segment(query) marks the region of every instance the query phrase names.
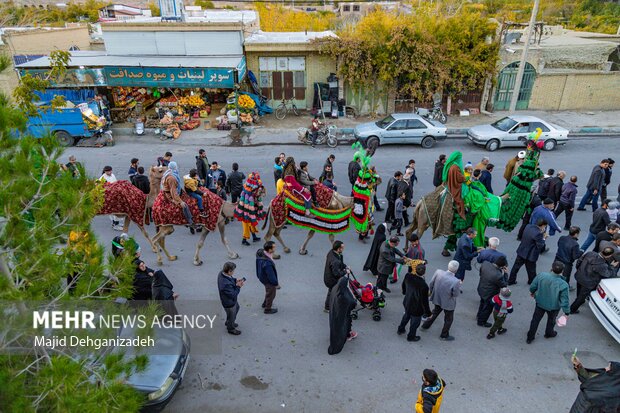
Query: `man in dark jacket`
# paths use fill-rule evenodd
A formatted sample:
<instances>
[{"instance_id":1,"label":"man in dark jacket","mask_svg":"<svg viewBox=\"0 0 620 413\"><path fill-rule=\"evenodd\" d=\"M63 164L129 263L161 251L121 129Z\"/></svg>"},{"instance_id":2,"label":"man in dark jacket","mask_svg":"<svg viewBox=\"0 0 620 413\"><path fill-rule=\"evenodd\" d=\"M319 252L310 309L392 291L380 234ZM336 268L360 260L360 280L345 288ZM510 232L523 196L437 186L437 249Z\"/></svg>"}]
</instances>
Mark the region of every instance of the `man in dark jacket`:
<instances>
[{"instance_id":1,"label":"man in dark jacket","mask_svg":"<svg viewBox=\"0 0 620 413\"><path fill-rule=\"evenodd\" d=\"M493 194L492 183L492 172L494 168L493 164L490 163L486 165L485 169L481 170L480 179L479 177L479 182L483 184L489 193Z\"/></svg>"},{"instance_id":2,"label":"man in dark jacket","mask_svg":"<svg viewBox=\"0 0 620 413\"><path fill-rule=\"evenodd\" d=\"M276 295L276 291L279 286L277 271L273 259L273 255L275 252L275 242L271 241L267 241L264 245L263 248L258 250L256 254L256 273L259 280L265 287L265 298L262 304L265 314L275 314L278 310L274 307L272 305Z\"/></svg>"},{"instance_id":3,"label":"man in dark jacket","mask_svg":"<svg viewBox=\"0 0 620 413\"><path fill-rule=\"evenodd\" d=\"M226 193L231 195L231 202L236 204L243 189L243 184L246 177L242 172L239 172L239 165L236 163L232 163L232 171L226 180Z\"/></svg>"},{"instance_id":4,"label":"man in dark jacket","mask_svg":"<svg viewBox=\"0 0 620 413\"><path fill-rule=\"evenodd\" d=\"M612 158L608 158L608 166L605 170L605 175L603 184L601 190L600 198L603 199L607 198L607 187L610 183L611 182L612 170L615 163L615 162Z\"/></svg>"},{"instance_id":5,"label":"man in dark jacket","mask_svg":"<svg viewBox=\"0 0 620 413\"><path fill-rule=\"evenodd\" d=\"M618 267L618 262L613 261L614 250L610 248L605 248L602 252L598 253L593 251L585 253L577 262L577 270L575 276L577 283L577 295L570 307L571 314L579 313L579 307L585 303L586 299L596 288L602 279L614 277L615 272L614 267Z\"/></svg>"},{"instance_id":6,"label":"man in dark jacket","mask_svg":"<svg viewBox=\"0 0 620 413\"><path fill-rule=\"evenodd\" d=\"M428 296L429 296L429 289L424 277L426 270L425 265L419 264L415 269L415 274L410 271L406 274L402 284L402 292L404 296L403 302L404 310L404 314L400 324L396 332L400 335L405 333L407 324L410 322L410 328L407 337L407 341L415 342L420 340L420 336L416 335L417 329L421 323L422 316L430 317L431 313Z\"/></svg>"},{"instance_id":7,"label":"man in dark jacket","mask_svg":"<svg viewBox=\"0 0 620 413\"><path fill-rule=\"evenodd\" d=\"M207 181L207 177L210 167L206 152L203 148L199 150L199 155L195 157L196 159L196 166L197 172L199 177L202 182L202 185L206 187L208 183Z\"/></svg>"},{"instance_id":8,"label":"man in dark jacket","mask_svg":"<svg viewBox=\"0 0 620 413\"><path fill-rule=\"evenodd\" d=\"M559 171L556 176L550 179L549 183L549 187L548 191L547 198L551 199L557 205L561 197L562 189L564 183L563 179L567 176L565 171Z\"/></svg>"},{"instance_id":9,"label":"man in dark jacket","mask_svg":"<svg viewBox=\"0 0 620 413\"><path fill-rule=\"evenodd\" d=\"M404 192L405 197L403 200L403 205L407 208L411 206L412 202L412 194L413 196L412 187L404 179L400 179L402 180L397 181L396 192L396 196L395 200L401 197ZM410 225L409 217L406 208L402 215L403 217L403 223L406 228Z\"/></svg>"},{"instance_id":10,"label":"man in dark jacket","mask_svg":"<svg viewBox=\"0 0 620 413\"><path fill-rule=\"evenodd\" d=\"M592 223L589 228L588 236L585 241L580 248L584 251L587 251L591 244L595 242L597 234L604 230L610 222L610 218L607 212L608 205L611 201L608 199L604 199L602 203L601 207L596 209L593 214L592 219Z\"/></svg>"},{"instance_id":11,"label":"man in dark jacket","mask_svg":"<svg viewBox=\"0 0 620 413\"><path fill-rule=\"evenodd\" d=\"M555 235L556 232L561 233L561 229L557 223L555 217L554 212L554 201L550 198L544 198L542 205L537 206L532 212L529 223L534 224L541 219L545 220L548 224L549 230L549 235L551 236Z\"/></svg>"},{"instance_id":12,"label":"man in dark jacket","mask_svg":"<svg viewBox=\"0 0 620 413\"><path fill-rule=\"evenodd\" d=\"M564 265L564 269L562 275L565 281L570 284L570 278L573 268L574 262L584 253L579 247L578 240L580 233L580 229L578 226L574 226L569 229L569 234L560 237L558 241L558 249L555 258L556 261L561 261Z\"/></svg>"},{"instance_id":13,"label":"man in dark jacket","mask_svg":"<svg viewBox=\"0 0 620 413\"><path fill-rule=\"evenodd\" d=\"M549 191L550 183L552 178L555 173L555 169L549 169L546 174L544 174L543 178L540 179L538 183L537 195L539 196L541 200L547 198Z\"/></svg>"},{"instance_id":14,"label":"man in dark jacket","mask_svg":"<svg viewBox=\"0 0 620 413\"><path fill-rule=\"evenodd\" d=\"M162 166L167 167L171 161L172 156L173 156L171 152L167 151L163 157L158 157L157 160L157 166Z\"/></svg>"},{"instance_id":15,"label":"man in dark jacket","mask_svg":"<svg viewBox=\"0 0 620 413\"><path fill-rule=\"evenodd\" d=\"M526 268L528 277L528 284L531 284L536 275L536 263L540 253L544 251L546 246L545 242L547 225L546 221L540 220L535 224L528 224L524 230L523 237L517 251L517 255L509 276L508 285L512 285L516 284L517 273L524 264Z\"/></svg>"},{"instance_id":16,"label":"man in dark jacket","mask_svg":"<svg viewBox=\"0 0 620 413\"><path fill-rule=\"evenodd\" d=\"M387 200L388 206L385 217L384 222L390 223L394 220L395 216L395 202L398 197L399 181L401 181L403 176L402 172L398 171L394 173L394 176L388 182L386 191L385 195Z\"/></svg>"},{"instance_id":17,"label":"man in dark jacket","mask_svg":"<svg viewBox=\"0 0 620 413\"><path fill-rule=\"evenodd\" d=\"M455 277L462 281L464 278L466 270L471 270L471 260L477 256L478 256L479 250L473 245L473 240L477 235L477 231L473 228L468 228L464 234L458 239L456 252L454 258L460 265Z\"/></svg>"},{"instance_id":18,"label":"man in dark jacket","mask_svg":"<svg viewBox=\"0 0 620 413\"><path fill-rule=\"evenodd\" d=\"M436 188L437 187L441 185L443 180L442 177L443 169L446 159L446 155L444 154L440 154L438 159L435 163L434 165L433 184Z\"/></svg>"},{"instance_id":19,"label":"man in dark jacket","mask_svg":"<svg viewBox=\"0 0 620 413\"><path fill-rule=\"evenodd\" d=\"M613 239L613 235L620 230L620 225L614 222L610 222L607 226L605 230L599 232L596 237L593 250L595 252L600 252L600 243L603 241L610 241Z\"/></svg>"},{"instance_id":20,"label":"man in dark jacket","mask_svg":"<svg viewBox=\"0 0 620 413\"><path fill-rule=\"evenodd\" d=\"M148 195L150 192L150 182L148 177L144 173L144 169L141 165L137 169L137 173L132 180L132 184L142 191L143 193Z\"/></svg>"},{"instance_id":21,"label":"man in dark jacket","mask_svg":"<svg viewBox=\"0 0 620 413\"><path fill-rule=\"evenodd\" d=\"M387 279L393 272L396 264L404 264L403 258L405 254L396 248L399 243L399 239L397 236L393 236L381 246L377 267L377 270L379 274L376 286L388 293L392 292L387 286ZM396 258L397 254L400 258Z\"/></svg>"},{"instance_id":22,"label":"man in dark jacket","mask_svg":"<svg viewBox=\"0 0 620 413\"><path fill-rule=\"evenodd\" d=\"M506 257L500 257L493 263L487 261L483 262L480 267L480 277L477 291L480 298L480 302L477 317L477 322L478 326L489 328L492 324L487 321L493 310L492 298L499 293L502 288L507 286L507 279L508 263Z\"/></svg>"},{"instance_id":23,"label":"man in dark jacket","mask_svg":"<svg viewBox=\"0 0 620 413\"><path fill-rule=\"evenodd\" d=\"M349 163L348 168L348 177L352 187L353 187L358 177L359 173L361 169L358 158L354 156L354 159Z\"/></svg>"},{"instance_id":24,"label":"man in dark jacket","mask_svg":"<svg viewBox=\"0 0 620 413\"><path fill-rule=\"evenodd\" d=\"M344 242L336 240L332 245L332 249L327 254L324 272L324 283L328 290L324 306L324 312L330 312L330 300L332 289L337 283L339 279L346 275L350 271L343 261Z\"/></svg>"},{"instance_id":25,"label":"man in dark jacket","mask_svg":"<svg viewBox=\"0 0 620 413\"><path fill-rule=\"evenodd\" d=\"M206 186L211 192L216 193L216 186L217 182L221 182L222 189L226 187L226 181L227 179L225 171L220 168L217 162L212 162L211 167L207 173L207 182Z\"/></svg>"},{"instance_id":26,"label":"man in dark jacket","mask_svg":"<svg viewBox=\"0 0 620 413\"><path fill-rule=\"evenodd\" d=\"M566 212L566 221L564 227L565 230L568 230L571 226L572 218L574 210L577 191L578 186L576 184L577 180L577 176L571 176L570 181L564 184L563 184L559 201L556 206L555 213L556 219L562 212Z\"/></svg>"},{"instance_id":27,"label":"man in dark jacket","mask_svg":"<svg viewBox=\"0 0 620 413\"><path fill-rule=\"evenodd\" d=\"M530 223L531 215L534 209L539 206L542 205L542 201L540 197L536 193L532 193L529 208L526 210L522 219L522 223L517 236L517 240L521 240L526 226Z\"/></svg>"},{"instance_id":28,"label":"man in dark jacket","mask_svg":"<svg viewBox=\"0 0 620 413\"><path fill-rule=\"evenodd\" d=\"M237 300L240 289L244 284L244 279L237 279L233 277L236 266L237 265L231 262L226 262L218 276L218 287L220 299L226 315L226 320L225 324L227 328L228 334L237 335L241 334L241 331L237 329L236 319L239 309L239 305Z\"/></svg>"},{"instance_id":29,"label":"man in dark jacket","mask_svg":"<svg viewBox=\"0 0 620 413\"><path fill-rule=\"evenodd\" d=\"M586 191L579 205L578 210L583 211L585 210L585 205L591 201L592 203L592 210L595 211L598 209L598 201L605 178L605 171L609 164L609 159L603 159L600 164L595 166L592 171L586 187Z\"/></svg>"}]
</instances>

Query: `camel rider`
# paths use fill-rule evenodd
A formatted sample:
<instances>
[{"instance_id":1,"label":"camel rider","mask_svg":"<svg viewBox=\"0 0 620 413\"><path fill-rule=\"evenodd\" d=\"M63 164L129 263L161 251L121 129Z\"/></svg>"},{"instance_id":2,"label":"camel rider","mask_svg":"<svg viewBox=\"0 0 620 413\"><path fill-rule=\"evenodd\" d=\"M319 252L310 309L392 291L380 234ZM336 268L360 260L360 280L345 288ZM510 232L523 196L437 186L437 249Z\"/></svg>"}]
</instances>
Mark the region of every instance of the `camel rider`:
<instances>
[{"instance_id":1,"label":"camel rider","mask_svg":"<svg viewBox=\"0 0 620 413\"><path fill-rule=\"evenodd\" d=\"M445 162L442 174L442 181L446 184L454 202L458 214L465 220L465 211L464 202L462 196L462 186L465 181L462 160L462 153L459 151L454 151Z\"/></svg>"},{"instance_id":2,"label":"camel rider","mask_svg":"<svg viewBox=\"0 0 620 413\"><path fill-rule=\"evenodd\" d=\"M164 198L169 202L181 207L184 215L189 225L193 228L193 219L188 205L182 200L180 196L183 186L179 172L177 162L172 161L168 164L168 168L162 178L161 185L161 189L164 195Z\"/></svg>"},{"instance_id":3,"label":"camel rider","mask_svg":"<svg viewBox=\"0 0 620 413\"><path fill-rule=\"evenodd\" d=\"M283 173L283 179L288 190L300 196L304 201L305 213L306 217L311 215L312 199L310 191L304 187L298 182L297 177L297 168L293 157L287 158Z\"/></svg>"}]
</instances>

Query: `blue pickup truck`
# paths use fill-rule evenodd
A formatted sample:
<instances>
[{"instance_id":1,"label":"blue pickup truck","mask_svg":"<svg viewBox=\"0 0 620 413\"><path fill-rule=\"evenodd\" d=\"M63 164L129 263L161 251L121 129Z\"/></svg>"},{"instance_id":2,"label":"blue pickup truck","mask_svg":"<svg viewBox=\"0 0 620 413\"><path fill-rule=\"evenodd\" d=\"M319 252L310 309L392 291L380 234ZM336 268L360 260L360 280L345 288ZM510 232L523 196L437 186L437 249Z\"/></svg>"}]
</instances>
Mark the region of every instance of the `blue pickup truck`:
<instances>
[{"instance_id":1,"label":"blue pickup truck","mask_svg":"<svg viewBox=\"0 0 620 413\"><path fill-rule=\"evenodd\" d=\"M37 102L38 110L38 115L29 118L27 125L27 133L38 138L51 134L57 138L61 145L66 146L71 146L77 143L81 139L94 137L101 138L101 144L110 144L113 140L107 124L98 126L93 123L89 125L84 116L81 109L77 106L70 108L69 107L63 108L51 109L48 102ZM100 116L100 110L95 100L85 103L95 116Z\"/></svg>"}]
</instances>

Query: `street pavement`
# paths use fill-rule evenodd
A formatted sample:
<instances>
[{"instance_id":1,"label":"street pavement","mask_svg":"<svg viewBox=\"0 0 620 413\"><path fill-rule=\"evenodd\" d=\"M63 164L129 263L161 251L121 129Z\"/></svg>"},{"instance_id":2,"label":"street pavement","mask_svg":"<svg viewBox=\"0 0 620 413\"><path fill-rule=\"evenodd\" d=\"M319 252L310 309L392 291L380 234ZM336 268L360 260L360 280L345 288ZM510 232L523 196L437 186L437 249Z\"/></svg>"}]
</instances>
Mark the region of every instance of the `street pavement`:
<instances>
[{"instance_id":1,"label":"street pavement","mask_svg":"<svg viewBox=\"0 0 620 413\"><path fill-rule=\"evenodd\" d=\"M342 353L331 357L326 353L329 342L328 315L322 311L326 289L323 284L324 258L330 247L326 236L318 234L311 240L307 257L296 253L306 232L289 226L282 235L293 251L284 255L276 262L282 287L274 301L280 312L274 315L264 315L260 306L265 292L255 276L254 252L263 242L247 247L241 246L241 224L234 222L226 226L227 237L239 255L236 274L248 279L239 296L241 309L237 320L241 336L226 335L223 323L218 323L216 330L222 334L223 354L207 356L192 355L185 379L166 412L389 412L410 411L417 397L423 368L434 368L447 383L442 411L469 413L500 410L508 412L567 412L578 392L579 382L571 368L570 356L576 347L586 366L603 367L607 360L620 360L620 346L607 334L586 305L559 330L556 338L544 339L542 324L536 340L528 346L524 339L535 304L527 289L525 268L519 274L519 283L512 287L514 311L506 321L507 334L486 340L487 329L476 326L475 316L478 305L476 268L466 274L462 295L458 300L452 332L456 342L440 342L441 319L429 331L420 331L421 341L412 344L395 332L403 312L399 282L388 295L381 322L374 322L369 311L363 311L353 325L360 337L346 344ZM118 179L126 179L130 158L136 156L145 168L170 149L184 174L194 166L198 147L205 147L210 161L218 161L228 173L232 162L239 162L242 172L260 171L271 199L275 190L272 171L273 159L280 151L309 162L311 173L317 176L328 153L336 154L335 179L344 194L350 190L345 170L354 153L347 144L334 149L268 145L253 147L211 146L208 139L184 139L174 142L160 142L152 138L122 137L114 148L68 148L63 159L74 153L92 175L98 175L106 164L111 164ZM168 239L167 248L180 259L162 266L182 300L218 300L216 277L227 257L217 234L209 235L202 251L203 266L192 266L193 251L198 237L179 227ZM418 182L415 187L414 201L432 190L432 167L439 154L461 149L464 161L475 164L489 153L462 140L448 140L427 151L417 146L380 147L372 160L386 181L395 170L402 170L410 158L416 159ZM579 139L541 156L541 169L563 169L578 176L581 194L594 164L620 150L620 139ZM345 242L344 259L362 283L375 282L371 274L361 271L371 243L362 244L352 230L336 237ZM437 268L445 269L449 259L440 255L443 239L432 240L428 232L421 240L428 256L427 281ZM492 184L497 194L504 188L503 167L517 149L502 149L489 155L496 166ZM500 236L500 248L513 263L517 246L516 230L509 234L489 228L487 236ZM101 215L92 222L97 235L107 247L115 234L107 217ZM538 261L538 271L550 269L559 235L547 239L550 250ZM143 256L149 266L157 268L155 257L133 225L129 231L142 246ZM576 212L573 222L586 232L592 216L589 212ZM614 174L609 193L615 197L618 180ZM383 207L385 184L378 188Z\"/></svg>"}]
</instances>

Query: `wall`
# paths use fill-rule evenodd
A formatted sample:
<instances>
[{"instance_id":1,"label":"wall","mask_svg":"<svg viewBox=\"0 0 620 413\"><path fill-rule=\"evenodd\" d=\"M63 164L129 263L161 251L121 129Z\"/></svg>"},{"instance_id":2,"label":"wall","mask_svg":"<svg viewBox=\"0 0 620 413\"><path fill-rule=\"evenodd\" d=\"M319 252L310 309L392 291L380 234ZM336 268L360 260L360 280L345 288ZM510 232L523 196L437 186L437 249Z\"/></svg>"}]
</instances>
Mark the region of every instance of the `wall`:
<instances>
[{"instance_id":1,"label":"wall","mask_svg":"<svg viewBox=\"0 0 620 413\"><path fill-rule=\"evenodd\" d=\"M350 105L355 107L360 115L382 115L394 112L395 108L394 102L395 100L395 95L387 92L382 88L380 84L376 84L371 87L365 88L355 87L345 84L345 92L344 97L347 105Z\"/></svg>"},{"instance_id":2,"label":"wall","mask_svg":"<svg viewBox=\"0 0 620 413\"><path fill-rule=\"evenodd\" d=\"M321 56L314 52L306 51L307 52L292 51L293 47L289 46L287 51L281 45L275 46L273 51L267 51L268 47L261 45L261 51L247 51L248 44L246 46L247 68L252 71L258 79L259 75L259 57L282 57L305 56L306 60L306 84L305 101L307 109L311 109L312 105L314 91L313 86L315 82L320 82L325 83L330 73L336 72L336 62L326 56ZM271 101L270 106L275 104Z\"/></svg>"},{"instance_id":3,"label":"wall","mask_svg":"<svg viewBox=\"0 0 620 413\"><path fill-rule=\"evenodd\" d=\"M90 37L88 29L85 25L84 27L48 30L32 30L21 32L8 32L5 36L5 40L12 54L48 54L54 50L68 50L71 46L76 46L81 50L90 50Z\"/></svg>"},{"instance_id":4,"label":"wall","mask_svg":"<svg viewBox=\"0 0 620 413\"><path fill-rule=\"evenodd\" d=\"M11 96L14 88L18 85L18 78L13 66L9 66L9 67L0 73L0 92L1 92L8 96Z\"/></svg>"},{"instance_id":5,"label":"wall","mask_svg":"<svg viewBox=\"0 0 620 413\"><path fill-rule=\"evenodd\" d=\"M604 72L592 73L564 73L550 74L544 73L537 76L528 109L537 110L617 110L620 106L620 72Z\"/></svg>"}]
</instances>

